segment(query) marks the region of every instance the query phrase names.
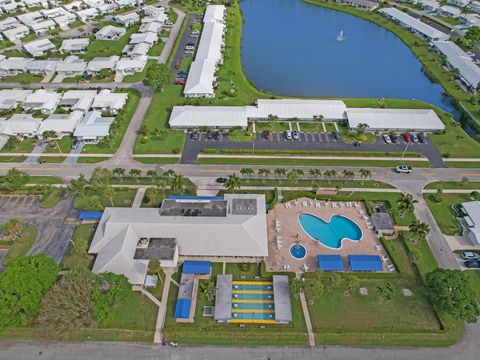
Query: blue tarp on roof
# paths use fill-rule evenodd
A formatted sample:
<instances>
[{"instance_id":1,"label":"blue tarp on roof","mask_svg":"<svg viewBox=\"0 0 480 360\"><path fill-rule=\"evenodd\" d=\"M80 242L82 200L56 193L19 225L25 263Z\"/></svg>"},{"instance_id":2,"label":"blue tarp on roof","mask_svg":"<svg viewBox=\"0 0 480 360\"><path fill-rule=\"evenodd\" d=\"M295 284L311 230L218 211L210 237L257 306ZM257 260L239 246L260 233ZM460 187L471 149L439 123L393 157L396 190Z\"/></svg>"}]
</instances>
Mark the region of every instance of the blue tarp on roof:
<instances>
[{"instance_id":1,"label":"blue tarp on roof","mask_svg":"<svg viewBox=\"0 0 480 360\"><path fill-rule=\"evenodd\" d=\"M340 255L318 255L317 258L319 269L325 271L342 271L344 270L344 266L343 261Z\"/></svg>"},{"instance_id":2,"label":"blue tarp on roof","mask_svg":"<svg viewBox=\"0 0 480 360\"><path fill-rule=\"evenodd\" d=\"M182 273L187 274L209 274L210 272L211 266L211 262L209 261L188 261L188 260L183 263L183 266Z\"/></svg>"},{"instance_id":3,"label":"blue tarp on roof","mask_svg":"<svg viewBox=\"0 0 480 360\"><path fill-rule=\"evenodd\" d=\"M383 269L382 262L380 257L376 255L348 255L348 259L351 271L382 271Z\"/></svg>"},{"instance_id":4,"label":"blue tarp on roof","mask_svg":"<svg viewBox=\"0 0 480 360\"><path fill-rule=\"evenodd\" d=\"M176 318L174 319L181 318L188 319L190 316L191 300L189 299L178 299L176 302L175 313L174 317Z\"/></svg>"},{"instance_id":5,"label":"blue tarp on roof","mask_svg":"<svg viewBox=\"0 0 480 360\"><path fill-rule=\"evenodd\" d=\"M80 221L81 220L90 219L99 219L102 217L103 213L104 212L81 212L79 216Z\"/></svg>"},{"instance_id":6,"label":"blue tarp on roof","mask_svg":"<svg viewBox=\"0 0 480 360\"><path fill-rule=\"evenodd\" d=\"M168 197L169 200L224 200L224 197L222 196L173 196L173 195Z\"/></svg>"}]
</instances>

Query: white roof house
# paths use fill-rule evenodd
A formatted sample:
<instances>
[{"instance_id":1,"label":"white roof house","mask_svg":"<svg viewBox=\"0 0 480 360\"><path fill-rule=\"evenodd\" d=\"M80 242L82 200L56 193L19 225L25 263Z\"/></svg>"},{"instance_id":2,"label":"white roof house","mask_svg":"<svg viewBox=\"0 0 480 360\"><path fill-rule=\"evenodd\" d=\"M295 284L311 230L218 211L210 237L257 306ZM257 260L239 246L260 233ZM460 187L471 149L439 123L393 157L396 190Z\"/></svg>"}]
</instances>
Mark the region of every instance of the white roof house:
<instances>
[{"instance_id":1,"label":"white roof house","mask_svg":"<svg viewBox=\"0 0 480 360\"><path fill-rule=\"evenodd\" d=\"M123 14L117 15L113 17L113 21L117 22L118 23L127 27L131 25L132 25L140 20L140 16L137 13L133 12L134 13Z\"/></svg>"},{"instance_id":2,"label":"white roof house","mask_svg":"<svg viewBox=\"0 0 480 360\"><path fill-rule=\"evenodd\" d=\"M25 90L9 89L7 90L0 90L0 110L9 110L17 108L19 105L23 104L27 96L31 94L33 90Z\"/></svg>"},{"instance_id":3,"label":"white roof house","mask_svg":"<svg viewBox=\"0 0 480 360\"><path fill-rule=\"evenodd\" d=\"M45 18L52 19L63 16L70 13L68 11L61 7L56 7L56 8L41 10L40 11L40 12Z\"/></svg>"},{"instance_id":4,"label":"white roof house","mask_svg":"<svg viewBox=\"0 0 480 360\"><path fill-rule=\"evenodd\" d=\"M138 31L141 33L146 33L150 32L152 33L156 33L160 32L162 28L162 24L155 22L151 22L147 23L142 23Z\"/></svg>"},{"instance_id":5,"label":"white roof house","mask_svg":"<svg viewBox=\"0 0 480 360\"><path fill-rule=\"evenodd\" d=\"M39 12L41 11L33 11L35 12L30 12L22 14L16 16L19 21L28 26L32 23L44 19L43 15Z\"/></svg>"},{"instance_id":6,"label":"white roof house","mask_svg":"<svg viewBox=\"0 0 480 360\"><path fill-rule=\"evenodd\" d=\"M266 119L270 115L278 116L279 119L283 120L295 118L302 120L313 120L313 116L323 116L325 120L346 120L346 106L344 102L340 100L314 100L292 99L257 99L257 106L247 106L247 114L248 118L257 119Z\"/></svg>"},{"instance_id":7,"label":"white roof house","mask_svg":"<svg viewBox=\"0 0 480 360\"><path fill-rule=\"evenodd\" d=\"M142 19L142 23L157 23L161 25L163 25L168 19L168 15L163 12L161 12L150 16L148 16Z\"/></svg>"},{"instance_id":8,"label":"white roof house","mask_svg":"<svg viewBox=\"0 0 480 360\"><path fill-rule=\"evenodd\" d=\"M461 12L462 11L458 8L446 5L445 5L443 6L442 6L437 9L437 13L443 16L455 18L460 16Z\"/></svg>"},{"instance_id":9,"label":"white roof house","mask_svg":"<svg viewBox=\"0 0 480 360\"><path fill-rule=\"evenodd\" d=\"M74 55L69 55L71 56L66 57L62 62L57 65L56 69L57 73L61 74L65 76L79 76L83 74L86 70L87 64L84 60Z\"/></svg>"},{"instance_id":10,"label":"white roof house","mask_svg":"<svg viewBox=\"0 0 480 360\"><path fill-rule=\"evenodd\" d=\"M472 1L468 6L469 9L477 13L480 13L480 1Z\"/></svg>"},{"instance_id":11,"label":"white roof house","mask_svg":"<svg viewBox=\"0 0 480 360\"><path fill-rule=\"evenodd\" d=\"M247 113L246 107L240 106L174 106L169 119L169 126L172 128L200 128L204 127L213 128L228 128L239 127L246 128L248 124Z\"/></svg>"},{"instance_id":12,"label":"white roof house","mask_svg":"<svg viewBox=\"0 0 480 360\"><path fill-rule=\"evenodd\" d=\"M480 245L480 201L471 201L462 203L462 208L466 211L467 215L464 219L463 226L466 235L473 245Z\"/></svg>"},{"instance_id":13,"label":"white roof house","mask_svg":"<svg viewBox=\"0 0 480 360\"><path fill-rule=\"evenodd\" d=\"M90 41L89 38L76 38L72 39L67 39L63 40L63 42L59 50L60 50L61 53L70 52L74 52L76 53L85 51L88 46Z\"/></svg>"},{"instance_id":14,"label":"white roof house","mask_svg":"<svg viewBox=\"0 0 480 360\"><path fill-rule=\"evenodd\" d=\"M467 27L478 26L480 23L480 15L475 13L469 13L467 14L461 15L460 17L464 23Z\"/></svg>"},{"instance_id":15,"label":"white roof house","mask_svg":"<svg viewBox=\"0 0 480 360\"><path fill-rule=\"evenodd\" d=\"M58 58L51 58L47 60L34 60L30 62L29 61L26 65L25 71L28 72L35 74L41 74L45 75L47 74L51 74L55 72L58 64L62 62L62 59Z\"/></svg>"},{"instance_id":16,"label":"white roof house","mask_svg":"<svg viewBox=\"0 0 480 360\"><path fill-rule=\"evenodd\" d=\"M464 7L468 5L471 1L472 0L447 0L447 2L455 5L459 7Z\"/></svg>"},{"instance_id":17,"label":"white roof house","mask_svg":"<svg viewBox=\"0 0 480 360\"><path fill-rule=\"evenodd\" d=\"M119 8L117 4L113 3L110 3L101 5L95 7L101 15L102 14L108 14L114 12Z\"/></svg>"},{"instance_id":18,"label":"white roof house","mask_svg":"<svg viewBox=\"0 0 480 360\"><path fill-rule=\"evenodd\" d=\"M0 134L11 136L24 136L31 137L36 135L40 123L42 119L40 118L35 118L30 114L14 114L10 119L6 120L0 121Z\"/></svg>"},{"instance_id":19,"label":"white roof house","mask_svg":"<svg viewBox=\"0 0 480 360\"><path fill-rule=\"evenodd\" d=\"M105 57L97 57L91 60L88 64L86 70L87 73L92 74L97 74L103 69L114 70L116 65L119 60L119 56L113 55L115 56Z\"/></svg>"},{"instance_id":20,"label":"white roof house","mask_svg":"<svg viewBox=\"0 0 480 360\"><path fill-rule=\"evenodd\" d=\"M148 60L148 56L143 55L141 56L136 56L132 58L122 58L116 63L115 67L115 71L119 72L123 75L129 75L138 72L142 71L146 65ZM135 46L142 45L143 44L139 44Z\"/></svg>"},{"instance_id":21,"label":"white roof house","mask_svg":"<svg viewBox=\"0 0 480 360\"><path fill-rule=\"evenodd\" d=\"M78 123L73 134L73 136L80 140L87 142L96 142L101 139L108 136L109 134L110 127L114 120L114 117L102 117L100 111L91 111L86 113L82 120Z\"/></svg>"},{"instance_id":22,"label":"white roof house","mask_svg":"<svg viewBox=\"0 0 480 360\"><path fill-rule=\"evenodd\" d=\"M24 108L27 110L40 111L45 114L49 114L53 112L56 108L60 100L61 95L55 92L42 89L39 89L34 92L26 97L24 104Z\"/></svg>"},{"instance_id":23,"label":"white roof house","mask_svg":"<svg viewBox=\"0 0 480 360\"><path fill-rule=\"evenodd\" d=\"M360 124L368 124L367 130L398 130L421 131L431 131L442 130L446 127L433 109L396 109L374 108L348 108L346 111L348 119L348 124L351 129L355 129Z\"/></svg>"},{"instance_id":24,"label":"white roof house","mask_svg":"<svg viewBox=\"0 0 480 360\"><path fill-rule=\"evenodd\" d=\"M125 275L131 284L143 284L147 271L149 258L154 257L171 260L178 251L177 256L200 257L241 257L262 258L268 255L267 231L265 209L265 196L258 194L226 194L223 200L164 200L160 209L144 208L106 208L91 243L89 253L96 254L96 259L92 271L96 273L109 272ZM170 250L160 254L147 244L155 241L160 244L171 244ZM185 215L196 210L197 217Z\"/></svg>"},{"instance_id":25,"label":"white roof house","mask_svg":"<svg viewBox=\"0 0 480 360\"><path fill-rule=\"evenodd\" d=\"M143 43L133 44L127 44L122 50L122 55L134 58L141 57L145 57L148 53L148 52L151 47L151 45L147 43Z\"/></svg>"},{"instance_id":26,"label":"white roof house","mask_svg":"<svg viewBox=\"0 0 480 360\"><path fill-rule=\"evenodd\" d=\"M68 24L69 24L75 21L77 18L75 14L66 12L64 15L63 15L53 18L54 22L62 29L68 29Z\"/></svg>"},{"instance_id":27,"label":"white roof house","mask_svg":"<svg viewBox=\"0 0 480 360\"><path fill-rule=\"evenodd\" d=\"M149 16L155 15L161 12L164 12L164 8L161 8L149 5L147 5L142 8L144 15Z\"/></svg>"},{"instance_id":28,"label":"white roof house","mask_svg":"<svg viewBox=\"0 0 480 360\"><path fill-rule=\"evenodd\" d=\"M453 42L449 41L437 41L432 43L436 50L445 55L447 64L451 68L458 68L460 80L466 85L469 90L475 91L480 82L480 69L474 62L470 56L466 53L457 45Z\"/></svg>"},{"instance_id":29,"label":"white roof house","mask_svg":"<svg viewBox=\"0 0 480 360\"><path fill-rule=\"evenodd\" d=\"M26 26L22 24L18 24L17 26L2 31L2 35L9 40L9 41L14 42L19 40L30 33L30 29Z\"/></svg>"},{"instance_id":30,"label":"white roof house","mask_svg":"<svg viewBox=\"0 0 480 360\"><path fill-rule=\"evenodd\" d=\"M97 10L98 9L92 8L87 8L89 9L85 9L78 11L75 12L76 16L82 21L86 21L95 17L99 14Z\"/></svg>"},{"instance_id":31,"label":"white roof house","mask_svg":"<svg viewBox=\"0 0 480 360\"><path fill-rule=\"evenodd\" d=\"M99 94L97 94L93 102L92 107L94 110L105 111L109 111L115 114L119 112L125 105L128 99L128 93L121 93L123 92L116 93L110 92L112 91L108 89L103 89L105 90L101 90Z\"/></svg>"},{"instance_id":32,"label":"white roof house","mask_svg":"<svg viewBox=\"0 0 480 360\"><path fill-rule=\"evenodd\" d=\"M28 25L27 26L34 32L38 35L42 35L46 33L47 30L53 29L56 27L56 23L52 20L48 19L47 20L37 21L33 22Z\"/></svg>"},{"instance_id":33,"label":"white roof house","mask_svg":"<svg viewBox=\"0 0 480 360\"><path fill-rule=\"evenodd\" d=\"M206 9L205 14L203 19L204 23L213 21L218 22L224 22L225 18L226 8L224 5L210 5L206 7Z\"/></svg>"},{"instance_id":34,"label":"white roof house","mask_svg":"<svg viewBox=\"0 0 480 360\"><path fill-rule=\"evenodd\" d=\"M61 107L65 107L71 110L85 112L89 111L94 99L97 95L97 90L69 90L64 92L61 99L60 104Z\"/></svg>"},{"instance_id":35,"label":"white roof house","mask_svg":"<svg viewBox=\"0 0 480 360\"><path fill-rule=\"evenodd\" d=\"M200 59L192 62L184 89L185 96L190 97L215 97L214 88L216 65L215 61L211 59Z\"/></svg>"},{"instance_id":36,"label":"white roof house","mask_svg":"<svg viewBox=\"0 0 480 360\"><path fill-rule=\"evenodd\" d=\"M55 45L49 40L47 39L39 39L41 40L36 40L25 44L23 45L23 49L29 54L34 57L42 56L56 49Z\"/></svg>"},{"instance_id":37,"label":"white roof house","mask_svg":"<svg viewBox=\"0 0 480 360\"><path fill-rule=\"evenodd\" d=\"M225 26L222 24L214 22L205 23L202 33L200 41L198 47L196 56L196 60L209 58L217 63L221 63L222 58L223 42L224 42L223 37Z\"/></svg>"},{"instance_id":38,"label":"white roof house","mask_svg":"<svg viewBox=\"0 0 480 360\"><path fill-rule=\"evenodd\" d=\"M117 40L125 35L126 31L124 28L116 27L111 25L107 25L98 31L95 35L96 39L101 40Z\"/></svg>"},{"instance_id":39,"label":"white roof house","mask_svg":"<svg viewBox=\"0 0 480 360\"><path fill-rule=\"evenodd\" d=\"M32 62L33 60L32 58L18 57L11 57L7 58L0 62L0 76L13 75L20 73L26 72L26 68L28 63Z\"/></svg>"},{"instance_id":40,"label":"white roof house","mask_svg":"<svg viewBox=\"0 0 480 360\"><path fill-rule=\"evenodd\" d=\"M145 43L151 45L158 41L158 36L156 33L152 32L147 32L143 33L136 33L132 34L130 40L130 44L134 44Z\"/></svg>"},{"instance_id":41,"label":"white roof house","mask_svg":"<svg viewBox=\"0 0 480 360\"><path fill-rule=\"evenodd\" d=\"M437 10L440 6L438 2L434 0L419 0L418 3L422 8L424 10L429 11L433 11Z\"/></svg>"},{"instance_id":42,"label":"white roof house","mask_svg":"<svg viewBox=\"0 0 480 360\"><path fill-rule=\"evenodd\" d=\"M40 137L45 131L53 131L58 135L73 134L74 131L78 123L82 118L84 113L80 111L74 111L68 114L51 114L44 120L40 124L37 133Z\"/></svg>"},{"instance_id":43,"label":"white roof house","mask_svg":"<svg viewBox=\"0 0 480 360\"><path fill-rule=\"evenodd\" d=\"M0 31L2 31L16 27L21 24L20 23L15 17L9 17L2 20L0 20Z\"/></svg>"},{"instance_id":44,"label":"white roof house","mask_svg":"<svg viewBox=\"0 0 480 360\"><path fill-rule=\"evenodd\" d=\"M426 39L431 40L445 40L449 38L449 35L442 32L403 12L395 8L384 8L379 10L379 12L401 24L404 27Z\"/></svg>"},{"instance_id":45,"label":"white roof house","mask_svg":"<svg viewBox=\"0 0 480 360\"><path fill-rule=\"evenodd\" d=\"M63 4L62 7L68 11L75 12L82 9L87 7L82 1L76 0L72 2L67 4Z\"/></svg>"}]
</instances>

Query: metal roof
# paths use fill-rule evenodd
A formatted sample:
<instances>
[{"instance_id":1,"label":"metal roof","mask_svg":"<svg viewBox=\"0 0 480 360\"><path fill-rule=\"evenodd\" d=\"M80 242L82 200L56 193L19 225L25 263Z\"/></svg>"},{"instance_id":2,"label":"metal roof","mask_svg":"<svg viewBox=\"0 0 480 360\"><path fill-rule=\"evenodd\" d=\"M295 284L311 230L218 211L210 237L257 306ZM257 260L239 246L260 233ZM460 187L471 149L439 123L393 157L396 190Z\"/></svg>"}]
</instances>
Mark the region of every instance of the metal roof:
<instances>
[{"instance_id":1,"label":"metal roof","mask_svg":"<svg viewBox=\"0 0 480 360\"><path fill-rule=\"evenodd\" d=\"M278 322L283 323L292 322L292 314L290 293L288 276L282 275L273 275L273 291L274 297L275 319Z\"/></svg>"},{"instance_id":2,"label":"metal roof","mask_svg":"<svg viewBox=\"0 0 480 360\"><path fill-rule=\"evenodd\" d=\"M318 255L317 258L319 269L325 271L342 271L344 270L344 266L343 261L340 255Z\"/></svg>"},{"instance_id":3,"label":"metal roof","mask_svg":"<svg viewBox=\"0 0 480 360\"><path fill-rule=\"evenodd\" d=\"M344 102L340 100L314 100L292 99L257 99L257 106L247 106L247 114L248 118L261 118L265 119L270 115L275 115L282 119L289 119L293 118L306 119L313 119L314 116L322 115L325 119L336 120L342 120L346 119L346 106Z\"/></svg>"},{"instance_id":4,"label":"metal roof","mask_svg":"<svg viewBox=\"0 0 480 360\"><path fill-rule=\"evenodd\" d=\"M183 262L182 273L187 274L209 274L211 270L211 262L209 261L193 261L187 260Z\"/></svg>"},{"instance_id":5,"label":"metal roof","mask_svg":"<svg viewBox=\"0 0 480 360\"><path fill-rule=\"evenodd\" d=\"M232 284L233 276L230 274L225 274L223 275L217 275L216 290L215 300L214 319L217 321L226 321L230 320L231 316L232 302Z\"/></svg>"},{"instance_id":6,"label":"metal roof","mask_svg":"<svg viewBox=\"0 0 480 360\"><path fill-rule=\"evenodd\" d=\"M174 128L177 127L229 127L229 128L238 126L242 127L246 127L248 123L247 118L247 112L245 107L225 106L174 106L169 119L169 125Z\"/></svg>"},{"instance_id":7,"label":"metal roof","mask_svg":"<svg viewBox=\"0 0 480 360\"><path fill-rule=\"evenodd\" d=\"M189 299L178 299L176 302L175 312L174 317L175 319L180 318L184 318L188 319L190 316L191 300Z\"/></svg>"},{"instance_id":8,"label":"metal roof","mask_svg":"<svg viewBox=\"0 0 480 360\"><path fill-rule=\"evenodd\" d=\"M382 262L380 257L376 255L348 255L348 259L351 271L383 271L383 267Z\"/></svg>"}]
</instances>

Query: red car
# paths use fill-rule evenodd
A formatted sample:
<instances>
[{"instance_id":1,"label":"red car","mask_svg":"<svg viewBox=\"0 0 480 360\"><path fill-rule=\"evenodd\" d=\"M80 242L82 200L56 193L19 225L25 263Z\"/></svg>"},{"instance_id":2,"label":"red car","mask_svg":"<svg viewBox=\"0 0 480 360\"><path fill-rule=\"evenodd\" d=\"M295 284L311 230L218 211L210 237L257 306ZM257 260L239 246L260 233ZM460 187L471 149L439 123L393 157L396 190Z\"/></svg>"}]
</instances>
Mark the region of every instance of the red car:
<instances>
[{"instance_id":1,"label":"red car","mask_svg":"<svg viewBox=\"0 0 480 360\"><path fill-rule=\"evenodd\" d=\"M412 140L412 136L411 138L410 134L406 133L404 133L403 136L404 141L407 142L411 142Z\"/></svg>"},{"instance_id":2,"label":"red car","mask_svg":"<svg viewBox=\"0 0 480 360\"><path fill-rule=\"evenodd\" d=\"M269 140L271 135L270 131L269 130L265 130L263 133L264 138L267 140Z\"/></svg>"},{"instance_id":3,"label":"red car","mask_svg":"<svg viewBox=\"0 0 480 360\"><path fill-rule=\"evenodd\" d=\"M186 82L185 79L184 79L178 78L180 79L176 79L175 82L176 85L185 85Z\"/></svg>"},{"instance_id":4,"label":"red car","mask_svg":"<svg viewBox=\"0 0 480 360\"><path fill-rule=\"evenodd\" d=\"M180 69L180 62L177 62L175 65L175 69L178 70Z\"/></svg>"}]
</instances>

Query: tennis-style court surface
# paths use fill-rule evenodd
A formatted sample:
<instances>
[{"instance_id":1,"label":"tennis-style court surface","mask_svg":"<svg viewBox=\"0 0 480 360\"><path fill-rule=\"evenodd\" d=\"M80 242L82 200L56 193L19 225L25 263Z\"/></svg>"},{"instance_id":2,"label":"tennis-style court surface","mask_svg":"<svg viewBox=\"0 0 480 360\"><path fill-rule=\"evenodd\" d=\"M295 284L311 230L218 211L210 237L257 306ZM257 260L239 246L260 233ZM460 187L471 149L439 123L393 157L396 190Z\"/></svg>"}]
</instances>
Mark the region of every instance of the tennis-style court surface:
<instances>
[{"instance_id":1,"label":"tennis-style court surface","mask_svg":"<svg viewBox=\"0 0 480 360\"><path fill-rule=\"evenodd\" d=\"M276 324L275 317L273 289L273 282L238 281L232 281L232 318L231 323L253 323Z\"/></svg>"}]
</instances>

